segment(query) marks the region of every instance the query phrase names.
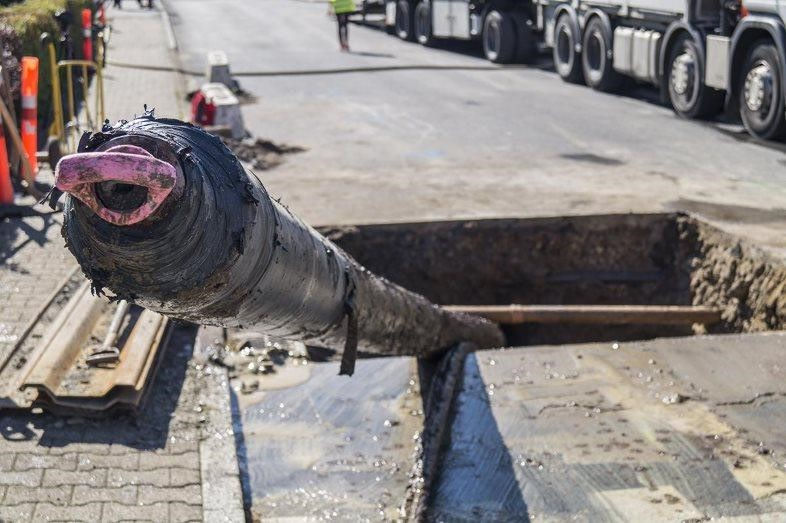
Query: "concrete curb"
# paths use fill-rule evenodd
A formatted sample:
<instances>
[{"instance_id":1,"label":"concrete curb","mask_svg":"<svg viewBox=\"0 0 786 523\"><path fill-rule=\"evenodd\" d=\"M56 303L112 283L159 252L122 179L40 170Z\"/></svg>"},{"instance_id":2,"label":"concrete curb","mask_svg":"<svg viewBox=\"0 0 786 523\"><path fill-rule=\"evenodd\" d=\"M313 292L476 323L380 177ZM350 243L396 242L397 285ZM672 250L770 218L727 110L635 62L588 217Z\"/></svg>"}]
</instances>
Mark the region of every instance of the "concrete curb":
<instances>
[{"instance_id":1,"label":"concrete curb","mask_svg":"<svg viewBox=\"0 0 786 523\"><path fill-rule=\"evenodd\" d=\"M178 48L178 44L175 35L172 22L168 8L168 3L161 0L162 8L160 12L168 44L168 49L175 52Z\"/></svg>"},{"instance_id":2,"label":"concrete curb","mask_svg":"<svg viewBox=\"0 0 786 523\"><path fill-rule=\"evenodd\" d=\"M199 400L205 420L203 433L199 448L202 490L203 520L208 523L217 522L236 522L245 521L241 481L232 420L229 380L226 368L207 363L207 349L216 342L223 343L224 337L223 329L215 327L201 327L197 335L193 361L202 367L200 374L205 383L200 387Z\"/></svg>"}]
</instances>

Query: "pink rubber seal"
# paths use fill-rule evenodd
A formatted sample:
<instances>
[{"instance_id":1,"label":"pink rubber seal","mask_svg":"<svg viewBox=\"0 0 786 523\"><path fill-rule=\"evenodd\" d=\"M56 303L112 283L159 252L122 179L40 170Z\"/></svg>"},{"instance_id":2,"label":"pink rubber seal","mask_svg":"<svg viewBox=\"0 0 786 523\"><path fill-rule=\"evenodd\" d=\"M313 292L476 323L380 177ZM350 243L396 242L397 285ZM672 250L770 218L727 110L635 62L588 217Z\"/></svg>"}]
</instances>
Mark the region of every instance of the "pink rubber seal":
<instances>
[{"instance_id":1,"label":"pink rubber seal","mask_svg":"<svg viewBox=\"0 0 786 523\"><path fill-rule=\"evenodd\" d=\"M182 176L173 165L154 157L145 149L132 145L120 145L101 152L78 153L65 156L59 161L55 169L56 187L80 200L104 220L115 225L133 225L151 216L175 189L182 189L183 183ZM146 201L136 209L125 211L112 210L104 206L96 196L95 183L112 181L146 187L148 191Z\"/></svg>"}]
</instances>

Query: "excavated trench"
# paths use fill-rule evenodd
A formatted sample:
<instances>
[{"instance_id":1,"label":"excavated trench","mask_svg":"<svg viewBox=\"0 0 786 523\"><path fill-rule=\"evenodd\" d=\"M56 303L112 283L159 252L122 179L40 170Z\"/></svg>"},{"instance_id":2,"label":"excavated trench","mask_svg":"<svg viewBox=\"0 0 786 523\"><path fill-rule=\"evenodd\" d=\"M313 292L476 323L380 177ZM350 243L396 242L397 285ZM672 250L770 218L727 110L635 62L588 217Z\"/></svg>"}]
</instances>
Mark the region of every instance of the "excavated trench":
<instances>
[{"instance_id":1,"label":"excavated trench","mask_svg":"<svg viewBox=\"0 0 786 523\"><path fill-rule=\"evenodd\" d=\"M716 307L722 311L722 322L710 326L584 325L525 324L505 327L508 345L557 344L597 341L625 341L708 332L719 333L782 330L786 324L786 265L779 259L692 216L681 214L630 214L524 219L501 219L326 227L319 230L371 270L440 304L481 305L533 304L590 305L699 305Z\"/></svg>"}]
</instances>

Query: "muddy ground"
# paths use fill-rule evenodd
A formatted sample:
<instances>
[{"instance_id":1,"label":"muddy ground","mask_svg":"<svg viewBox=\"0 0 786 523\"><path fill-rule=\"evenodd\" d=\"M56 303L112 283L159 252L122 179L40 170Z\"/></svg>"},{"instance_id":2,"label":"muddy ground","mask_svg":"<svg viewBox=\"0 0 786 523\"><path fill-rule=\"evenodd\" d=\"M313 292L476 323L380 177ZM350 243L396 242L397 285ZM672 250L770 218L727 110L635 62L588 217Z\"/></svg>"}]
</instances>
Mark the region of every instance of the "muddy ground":
<instances>
[{"instance_id":1,"label":"muddy ground","mask_svg":"<svg viewBox=\"0 0 786 523\"><path fill-rule=\"evenodd\" d=\"M235 153L240 160L250 165L253 170L267 170L278 166L284 162L287 155L298 153L306 151L306 149L300 146L274 142L263 138L245 138L240 140L226 137L222 137L222 141Z\"/></svg>"}]
</instances>

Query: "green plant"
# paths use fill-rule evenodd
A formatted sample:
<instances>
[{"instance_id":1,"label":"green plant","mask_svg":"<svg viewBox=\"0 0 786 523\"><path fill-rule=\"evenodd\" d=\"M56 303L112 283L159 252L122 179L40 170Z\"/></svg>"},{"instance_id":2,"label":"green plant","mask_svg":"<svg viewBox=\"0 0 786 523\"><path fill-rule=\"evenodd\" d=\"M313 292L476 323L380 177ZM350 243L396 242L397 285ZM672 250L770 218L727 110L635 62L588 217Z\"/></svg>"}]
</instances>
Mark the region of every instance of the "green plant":
<instances>
[{"instance_id":1,"label":"green plant","mask_svg":"<svg viewBox=\"0 0 786 523\"><path fill-rule=\"evenodd\" d=\"M2 45L5 48L9 47L20 50L22 56L35 56L39 58L38 124L39 134L39 146L42 146L53 118L51 73L49 58L40 40L42 33L49 33L56 41L59 36L59 30L53 14L63 9L69 9L73 14L74 22L70 30L77 56L81 53L83 37L81 31L81 9L92 8L92 0L26 0L22 2L12 2L8 0L0 0L0 16L0 26L5 25L13 30L3 32L1 36L15 34L17 42ZM19 101L17 97L17 115L19 110Z\"/></svg>"}]
</instances>

